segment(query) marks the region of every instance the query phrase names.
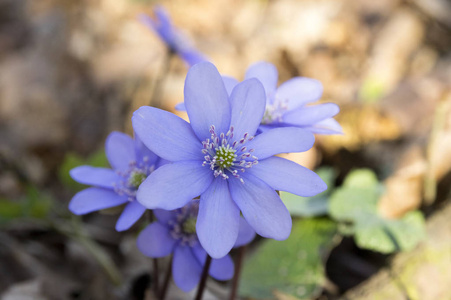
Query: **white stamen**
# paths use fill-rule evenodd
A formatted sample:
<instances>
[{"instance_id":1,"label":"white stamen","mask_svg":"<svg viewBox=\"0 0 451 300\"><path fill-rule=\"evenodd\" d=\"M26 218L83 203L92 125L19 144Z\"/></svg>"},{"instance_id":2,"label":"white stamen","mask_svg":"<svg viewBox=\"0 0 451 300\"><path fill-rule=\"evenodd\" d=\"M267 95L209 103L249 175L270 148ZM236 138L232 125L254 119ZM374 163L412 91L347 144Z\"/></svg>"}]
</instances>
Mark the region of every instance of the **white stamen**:
<instances>
[{"instance_id":1,"label":"white stamen","mask_svg":"<svg viewBox=\"0 0 451 300\"><path fill-rule=\"evenodd\" d=\"M241 139L233 140L234 128L230 127L226 134L222 132L217 134L213 125L210 128L211 137L202 142L202 152L205 156L202 165L203 166L209 165L215 177L221 177L224 179L228 179L227 171L234 177L238 178L240 182L244 182L238 173L239 171L244 172L245 168L249 168L256 164L257 157L250 155L255 149L247 149L247 147L242 145L254 138L247 133L245 133Z\"/></svg>"}]
</instances>

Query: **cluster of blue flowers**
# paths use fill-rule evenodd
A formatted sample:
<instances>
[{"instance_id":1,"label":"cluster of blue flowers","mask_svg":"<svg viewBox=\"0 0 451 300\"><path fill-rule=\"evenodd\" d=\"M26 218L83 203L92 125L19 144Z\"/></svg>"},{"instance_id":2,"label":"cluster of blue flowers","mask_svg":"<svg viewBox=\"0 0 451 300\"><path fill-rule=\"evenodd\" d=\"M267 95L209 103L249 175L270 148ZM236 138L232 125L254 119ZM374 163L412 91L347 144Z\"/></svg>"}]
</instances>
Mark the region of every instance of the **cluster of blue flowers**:
<instances>
[{"instance_id":1,"label":"cluster of blue flowers","mask_svg":"<svg viewBox=\"0 0 451 300\"><path fill-rule=\"evenodd\" d=\"M186 46L164 11L158 8L155 19L141 16L143 21L158 33L172 51L176 52L191 66L186 77L183 102L177 109L186 109L190 123L169 112L153 107L140 107L132 116L135 139L117 131L110 134L106 142L106 154L112 169L83 166L73 169L70 174L76 181L93 186L75 194L68 207L74 214L83 214L120 205L126 205L115 226L118 231L129 229L144 213L146 209L151 209L157 220L142 231L137 240L138 248L147 256L157 258L173 254L172 274L175 282L183 291L189 291L198 283L208 253L213 259L208 274L219 280L228 280L233 276L234 268L229 253L231 249L249 243L257 235L282 241L290 235L292 223L290 214L276 191L285 191L301 196L314 196L328 187L314 172L289 160L275 156L282 153L307 151L314 145L314 134L341 134L341 128L333 117L340 109L333 103L307 105L321 99L322 83L310 78L296 77L277 87L278 76L277 69L270 63L262 62L252 65L246 73L245 80L241 82L229 77L221 76L216 67L191 47Z\"/></svg>"}]
</instances>

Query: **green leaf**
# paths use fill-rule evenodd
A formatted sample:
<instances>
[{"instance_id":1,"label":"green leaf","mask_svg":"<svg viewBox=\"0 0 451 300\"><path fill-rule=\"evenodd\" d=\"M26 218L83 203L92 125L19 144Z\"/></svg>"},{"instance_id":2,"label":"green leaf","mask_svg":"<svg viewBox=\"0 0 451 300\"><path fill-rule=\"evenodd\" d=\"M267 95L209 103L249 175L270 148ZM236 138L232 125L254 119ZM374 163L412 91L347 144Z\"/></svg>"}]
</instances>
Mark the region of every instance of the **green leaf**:
<instances>
[{"instance_id":1,"label":"green leaf","mask_svg":"<svg viewBox=\"0 0 451 300\"><path fill-rule=\"evenodd\" d=\"M78 155L73 153L67 153L65 159L60 168L58 173L60 181L67 187L68 187L75 191L78 191L86 187L86 186L76 182L71 178L69 174L70 170L76 167L83 165L87 165L95 167L108 167L108 162L104 151L101 149L85 159Z\"/></svg>"},{"instance_id":2,"label":"green leaf","mask_svg":"<svg viewBox=\"0 0 451 300\"><path fill-rule=\"evenodd\" d=\"M374 172L368 169L358 169L349 173L345 179L341 188L339 188L331 195L329 203L329 212L332 217L338 221L351 222L355 222L360 216L368 214L373 214L377 213L377 205L380 194L380 189L378 181Z\"/></svg>"},{"instance_id":3,"label":"green leaf","mask_svg":"<svg viewBox=\"0 0 451 300\"><path fill-rule=\"evenodd\" d=\"M413 249L425 236L425 224L423 216L420 211L414 211L406 214L403 218L398 220L386 219L376 215L363 217L355 224L355 239L358 246L362 248L380 252L383 253L391 253L397 251L408 251Z\"/></svg>"},{"instance_id":4,"label":"green leaf","mask_svg":"<svg viewBox=\"0 0 451 300\"><path fill-rule=\"evenodd\" d=\"M338 232L344 236L351 236L355 234L355 231L354 224L347 222L340 222L337 224L337 228Z\"/></svg>"},{"instance_id":5,"label":"green leaf","mask_svg":"<svg viewBox=\"0 0 451 300\"><path fill-rule=\"evenodd\" d=\"M0 223L3 222L11 220L22 216L23 207L21 202L15 202L5 199L0 199L0 208L1 206L0 213Z\"/></svg>"},{"instance_id":6,"label":"green leaf","mask_svg":"<svg viewBox=\"0 0 451 300\"><path fill-rule=\"evenodd\" d=\"M343 184L343 187L356 188L363 188L363 189L367 188L369 189L377 187L379 183L377 177L373 171L369 169L358 169L350 172L346 177Z\"/></svg>"},{"instance_id":7,"label":"green leaf","mask_svg":"<svg viewBox=\"0 0 451 300\"><path fill-rule=\"evenodd\" d=\"M328 197L310 197L306 198L302 197L286 192L280 192L280 196L285 205L292 216L312 217L327 214L328 210Z\"/></svg>"},{"instance_id":8,"label":"green leaf","mask_svg":"<svg viewBox=\"0 0 451 300\"><path fill-rule=\"evenodd\" d=\"M29 186L31 187L27 187L27 195L25 203L24 201L25 215L26 217L37 218L45 218L48 214L53 204L53 199L41 192L34 186Z\"/></svg>"},{"instance_id":9,"label":"green leaf","mask_svg":"<svg viewBox=\"0 0 451 300\"><path fill-rule=\"evenodd\" d=\"M26 189L26 194L17 200L13 201L6 199L0 199L0 222L2 223L10 221L15 219L22 218L29 218L42 219L47 217L51 208L53 204L53 200L33 186L27 186Z\"/></svg>"},{"instance_id":10,"label":"green leaf","mask_svg":"<svg viewBox=\"0 0 451 300\"><path fill-rule=\"evenodd\" d=\"M396 240L386 226L387 225L383 219L374 214L372 215L368 215L360 221L356 223L354 227L355 233L355 242L360 248L367 249L383 253L389 253L393 252L397 250L397 242Z\"/></svg>"},{"instance_id":11,"label":"green leaf","mask_svg":"<svg viewBox=\"0 0 451 300\"><path fill-rule=\"evenodd\" d=\"M330 194L330 193L333 189L335 180L337 175L335 169L331 167L319 167L315 172L326 184L329 188L321 194Z\"/></svg>"},{"instance_id":12,"label":"green leaf","mask_svg":"<svg viewBox=\"0 0 451 300\"><path fill-rule=\"evenodd\" d=\"M359 247L383 253L391 253L397 251L411 250L424 236L424 219L420 212L411 212L405 215L405 217L399 220L386 219L379 214L377 205L381 194L381 188L373 171L366 169L360 169L352 172L346 177L342 187L339 188L331 195L329 205L329 212L332 217L339 222L338 231L344 235L350 235L354 234L355 240Z\"/></svg>"},{"instance_id":13,"label":"green leaf","mask_svg":"<svg viewBox=\"0 0 451 300\"><path fill-rule=\"evenodd\" d=\"M379 194L376 189L370 189L342 187L336 190L331 196L329 204L329 213L335 220L342 221L354 222L363 214L367 214L376 213Z\"/></svg>"},{"instance_id":14,"label":"green leaf","mask_svg":"<svg viewBox=\"0 0 451 300\"><path fill-rule=\"evenodd\" d=\"M102 149L99 150L90 155L86 161L86 164L95 167L109 167L109 163L104 150Z\"/></svg>"},{"instance_id":15,"label":"green leaf","mask_svg":"<svg viewBox=\"0 0 451 300\"><path fill-rule=\"evenodd\" d=\"M324 267L320 253L327 253L331 249L333 242L333 237L336 232L336 224L329 219L323 218L314 218L310 219L303 219L294 223L290 237L286 241L265 240L257 252L246 261L241 277L240 292L241 296L248 296L254 298L274 298L273 292L277 291L300 298L309 298L318 294L325 281Z\"/></svg>"},{"instance_id":16,"label":"green leaf","mask_svg":"<svg viewBox=\"0 0 451 300\"><path fill-rule=\"evenodd\" d=\"M302 197L286 192L280 192L280 196L282 200L292 216L298 216L309 217L323 215L327 214L328 210L328 196L332 191L334 187L334 182L336 177L336 173L334 169L330 167L322 167L315 171L323 180L327 184L328 188L327 190L315 196L311 197Z\"/></svg>"},{"instance_id":17,"label":"green leaf","mask_svg":"<svg viewBox=\"0 0 451 300\"><path fill-rule=\"evenodd\" d=\"M414 248L426 235L425 220L423 214L419 211L413 211L406 214L402 219L398 220L391 220L389 227L395 237L398 241L400 247L402 251L408 251Z\"/></svg>"}]
</instances>

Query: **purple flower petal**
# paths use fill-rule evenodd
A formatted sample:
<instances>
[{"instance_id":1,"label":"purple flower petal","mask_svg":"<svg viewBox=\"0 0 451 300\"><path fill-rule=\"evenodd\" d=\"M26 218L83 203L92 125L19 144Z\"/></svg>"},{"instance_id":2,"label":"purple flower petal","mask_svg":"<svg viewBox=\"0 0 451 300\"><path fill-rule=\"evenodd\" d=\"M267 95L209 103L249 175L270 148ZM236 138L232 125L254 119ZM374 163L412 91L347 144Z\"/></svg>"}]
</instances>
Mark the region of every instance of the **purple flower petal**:
<instances>
[{"instance_id":1,"label":"purple flower petal","mask_svg":"<svg viewBox=\"0 0 451 300\"><path fill-rule=\"evenodd\" d=\"M215 126L217 132L227 133L230 125L230 104L228 100L228 94L225 88L222 78L214 65L208 62L202 62L190 68L186 77L184 93L185 105L190 121L191 125L199 140L203 141L210 137L209 129L211 125Z\"/></svg>"},{"instance_id":2,"label":"purple flower petal","mask_svg":"<svg viewBox=\"0 0 451 300\"><path fill-rule=\"evenodd\" d=\"M131 162L136 160L134 145L134 142L132 138L126 134L119 132L111 132L106 140L105 149L106 155L111 166L116 170L120 170L124 171L128 169Z\"/></svg>"},{"instance_id":3,"label":"purple flower petal","mask_svg":"<svg viewBox=\"0 0 451 300\"><path fill-rule=\"evenodd\" d=\"M273 101L277 85L278 77L278 72L276 67L272 64L265 62L258 62L249 67L245 75L245 79L256 78L261 82L265 90L266 96L268 100L269 98L269 103L272 103Z\"/></svg>"},{"instance_id":4,"label":"purple flower petal","mask_svg":"<svg viewBox=\"0 0 451 300\"><path fill-rule=\"evenodd\" d=\"M239 226L240 212L238 208L231 198L227 182L221 177L216 177L207 190L201 195L199 208L199 212L196 225L196 229L199 240L205 250L214 258L220 258L225 256L232 248L237 238L239 230Z\"/></svg>"},{"instance_id":5,"label":"purple flower petal","mask_svg":"<svg viewBox=\"0 0 451 300\"><path fill-rule=\"evenodd\" d=\"M274 124L260 124L260 125L257 131L257 134L260 134L278 127L279 126L274 126Z\"/></svg>"},{"instance_id":6,"label":"purple flower petal","mask_svg":"<svg viewBox=\"0 0 451 300\"><path fill-rule=\"evenodd\" d=\"M320 99L322 95L323 89L321 82L317 80L309 78L301 77L295 77L281 84L277 90L276 95L277 98L284 101L287 101L288 110L291 110L301 106L307 103L314 102Z\"/></svg>"},{"instance_id":7,"label":"purple flower petal","mask_svg":"<svg viewBox=\"0 0 451 300\"><path fill-rule=\"evenodd\" d=\"M281 128L275 128L262 133L256 136L252 141L248 142L247 147L256 151L252 154L261 160L274 155L282 153L299 152L307 151L313 146L315 138L312 133L301 128L289 127L285 127Z\"/></svg>"},{"instance_id":8,"label":"purple flower petal","mask_svg":"<svg viewBox=\"0 0 451 300\"><path fill-rule=\"evenodd\" d=\"M190 66L194 66L194 65L199 63L208 61L208 59L201 53L195 49L191 47L187 47L184 49L179 49L179 54L184 61Z\"/></svg>"},{"instance_id":9,"label":"purple flower petal","mask_svg":"<svg viewBox=\"0 0 451 300\"><path fill-rule=\"evenodd\" d=\"M176 104L174 108L179 111L186 111L185 103L184 102L180 102L182 103L178 103L177 106Z\"/></svg>"},{"instance_id":10,"label":"purple flower petal","mask_svg":"<svg viewBox=\"0 0 451 300\"><path fill-rule=\"evenodd\" d=\"M145 255L149 257L157 258L166 256L172 253L177 241L171 237L170 233L169 228L157 222L155 222L148 225L139 235L137 239L137 246L140 251Z\"/></svg>"},{"instance_id":11,"label":"purple flower petal","mask_svg":"<svg viewBox=\"0 0 451 300\"><path fill-rule=\"evenodd\" d=\"M128 196L121 196L115 193L114 191L100 188L88 188L77 193L72 199L69 204L69 210L73 213L77 215L81 215L89 213L95 211L112 207L120 205L128 202Z\"/></svg>"},{"instance_id":12,"label":"purple flower petal","mask_svg":"<svg viewBox=\"0 0 451 300\"><path fill-rule=\"evenodd\" d=\"M202 145L192 130L190 124L172 113L155 108L144 106L135 111L132 118L133 127L138 136L149 149L159 156L170 161L193 160L203 160L203 156L201 151Z\"/></svg>"},{"instance_id":13,"label":"purple flower petal","mask_svg":"<svg viewBox=\"0 0 451 300\"><path fill-rule=\"evenodd\" d=\"M159 6L154 8L155 20L152 18L144 14L139 14L138 18L141 22L152 30L154 30L165 43L170 47L174 47L174 42L175 36L169 15L163 7Z\"/></svg>"},{"instance_id":14,"label":"purple flower petal","mask_svg":"<svg viewBox=\"0 0 451 300\"><path fill-rule=\"evenodd\" d=\"M191 200L204 192L210 184L213 178L212 171L207 167L203 167L199 161L184 161L165 165L152 172L149 176L140 186L137 192L137 200L144 206L150 209L160 208L161 209L171 210L179 208L183 206Z\"/></svg>"},{"instance_id":15,"label":"purple flower petal","mask_svg":"<svg viewBox=\"0 0 451 300\"><path fill-rule=\"evenodd\" d=\"M229 76L223 75L222 74L222 78L226 89L229 96L230 96L232 92L235 87L239 82L234 78Z\"/></svg>"},{"instance_id":16,"label":"purple flower petal","mask_svg":"<svg viewBox=\"0 0 451 300\"><path fill-rule=\"evenodd\" d=\"M219 259L212 259L211 265L209 271L209 273L214 279L224 281L229 280L233 277L234 273L234 264L232 259L229 254Z\"/></svg>"},{"instance_id":17,"label":"purple flower petal","mask_svg":"<svg viewBox=\"0 0 451 300\"><path fill-rule=\"evenodd\" d=\"M283 115L283 122L287 124L293 125L302 126L312 125L318 122L332 117L338 113L340 109L337 104L331 103L324 103L326 104L313 105L315 106L302 107L288 112Z\"/></svg>"},{"instance_id":18,"label":"purple flower petal","mask_svg":"<svg viewBox=\"0 0 451 300\"><path fill-rule=\"evenodd\" d=\"M254 230L244 218L240 217L240 224L238 236L234 246L234 248L240 247L245 245L249 243L255 238L256 234L255 230Z\"/></svg>"},{"instance_id":19,"label":"purple flower petal","mask_svg":"<svg viewBox=\"0 0 451 300\"><path fill-rule=\"evenodd\" d=\"M169 161L161 158L159 158L156 163L155 167L156 169L162 166L170 163L173 163Z\"/></svg>"},{"instance_id":20,"label":"purple flower petal","mask_svg":"<svg viewBox=\"0 0 451 300\"><path fill-rule=\"evenodd\" d=\"M136 201L133 201L128 204L127 204L119 218L116 224L116 230L119 231L123 231L128 229L139 220L144 213L146 209L146 208Z\"/></svg>"},{"instance_id":21,"label":"purple flower petal","mask_svg":"<svg viewBox=\"0 0 451 300\"><path fill-rule=\"evenodd\" d=\"M172 27L172 23L169 15L165 8L162 6L155 6L154 10L155 16L156 16L158 21L162 27Z\"/></svg>"},{"instance_id":22,"label":"purple flower petal","mask_svg":"<svg viewBox=\"0 0 451 300\"><path fill-rule=\"evenodd\" d=\"M202 268L198 261L195 257L193 253L191 248L187 246L177 246L174 252L172 267L173 278L175 283L179 288L185 292L192 290L198 283L200 279L202 271Z\"/></svg>"},{"instance_id":23,"label":"purple flower petal","mask_svg":"<svg viewBox=\"0 0 451 300\"><path fill-rule=\"evenodd\" d=\"M305 127L304 129L311 131L312 133L319 134L343 134L343 130L339 123L335 120L333 118L329 118L329 119L324 120L317 123L310 127Z\"/></svg>"},{"instance_id":24,"label":"purple flower petal","mask_svg":"<svg viewBox=\"0 0 451 300\"><path fill-rule=\"evenodd\" d=\"M232 278L234 273L234 264L229 254L219 259L212 259L209 271L209 274L215 279L224 281ZM199 245L192 248L194 254L197 259L202 267L203 269L206 260L207 254L205 250Z\"/></svg>"},{"instance_id":25,"label":"purple flower petal","mask_svg":"<svg viewBox=\"0 0 451 300\"><path fill-rule=\"evenodd\" d=\"M246 132L251 136L255 134L259 126L265 111L266 99L264 90L260 82L256 79L249 79L238 84L233 90L230 99L232 109L231 124L234 128L234 138L238 140L243 137Z\"/></svg>"},{"instance_id":26,"label":"purple flower petal","mask_svg":"<svg viewBox=\"0 0 451 300\"><path fill-rule=\"evenodd\" d=\"M321 178L314 172L304 167L286 159L278 157L270 157L264 160L258 162L259 163L248 170L247 171L261 179L274 189L277 190L285 191L304 197L310 197L322 192L327 189L327 186Z\"/></svg>"},{"instance_id":27,"label":"purple flower petal","mask_svg":"<svg viewBox=\"0 0 451 300\"><path fill-rule=\"evenodd\" d=\"M173 26L169 16L165 9L159 6L154 9L155 15L155 19L145 15L140 15L138 18L141 22L151 29L155 31L159 36L167 45L170 49L170 51L177 53L187 64L191 66L200 62L209 60L205 56L193 47L182 33L177 28Z\"/></svg>"},{"instance_id":28,"label":"purple flower petal","mask_svg":"<svg viewBox=\"0 0 451 300\"><path fill-rule=\"evenodd\" d=\"M117 173L110 169L87 166L80 166L73 169L69 172L70 176L76 181L80 183L90 185L111 189L113 189L115 183L121 180L121 177Z\"/></svg>"},{"instance_id":29,"label":"purple flower petal","mask_svg":"<svg viewBox=\"0 0 451 300\"><path fill-rule=\"evenodd\" d=\"M141 162L145 160L149 166L154 166L156 165L159 158L158 156L147 148L136 133L135 134L134 142L135 150L135 154L137 161L137 162Z\"/></svg>"},{"instance_id":30,"label":"purple flower petal","mask_svg":"<svg viewBox=\"0 0 451 300\"><path fill-rule=\"evenodd\" d=\"M177 214L173 211L171 211L160 209L156 209L154 210L153 211L153 215L154 214L158 222L165 225L166 224L175 219L176 219Z\"/></svg>"},{"instance_id":31,"label":"purple flower petal","mask_svg":"<svg viewBox=\"0 0 451 300\"><path fill-rule=\"evenodd\" d=\"M152 30L156 31L158 33L157 29L158 25L151 17L145 14L139 14L137 18L138 20Z\"/></svg>"},{"instance_id":32,"label":"purple flower petal","mask_svg":"<svg viewBox=\"0 0 451 300\"><path fill-rule=\"evenodd\" d=\"M284 240L290 235L292 223L291 217L287 209L274 189L258 178L246 172L241 175L244 180L244 184L234 178L229 178L229 185L231 194L233 199L240 209L245 219L253 228L258 234L264 237L279 240Z\"/></svg>"},{"instance_id":33,"label":"purple flower petal","mask_svg":"<svg viewBox=\"0 0 451 300\"><path fill-rule=\"evenodd\" d=\"M238 84L238 80L235 79L235 78L223 75L222 74L222 78L226 89L229 96L230 96L234 87ZM176 110L181 111L186 111L185 103L184 102L177 104L175 107Z\"/></svg>"}]
</instances>

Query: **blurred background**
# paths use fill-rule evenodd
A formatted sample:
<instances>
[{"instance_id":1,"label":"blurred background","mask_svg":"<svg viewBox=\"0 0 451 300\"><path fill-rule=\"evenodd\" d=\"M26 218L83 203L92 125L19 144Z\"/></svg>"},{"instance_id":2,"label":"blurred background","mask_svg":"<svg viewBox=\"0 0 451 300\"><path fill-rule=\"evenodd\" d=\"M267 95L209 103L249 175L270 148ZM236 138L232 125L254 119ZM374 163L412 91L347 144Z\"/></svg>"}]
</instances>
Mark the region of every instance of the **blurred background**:
<instances>
[{"instance_id":1,"label":"blurred background","mask_svg":"<svg viewBox=\"0 0 451 300\"><path fill-rule=\"evenodd\" d=\"M382 299L451 299L451 212L450 208L451 167L451 2L446 0L303 0L195 1L105 0L74 1L66 0L0 0L0 295L5 299L143 299L150 276L150 262L135 247L135 237L143 225L136 225L129 231L120 234L113 229L118 212L93 213L82 218L71 216L66 207L71 198L82 187L71 180L67 171L81 164L106 166L103 150L105 138L114 129L132 134L130 116L141 105L149 105L153 94L158 93L156 105L186 118L185 113L174 111L174 105L183 101L183 86L188 66L178 57L169 56L167 48L155 33L138 21L137 14L151 14L157 3L167 9L175 25L184 32L196 48L210 59L221 73L242 80L249 64L263 60L275 64L279 71L279 84L295 76L312 77L324 84L323 102L335 102L342 108L336 118L343 127L344 135L318 136L314 147L309 152L287 156L311 169L321 168L329 180L330 191L321 202L327 208L312 210L311 201L300 208L291 207L292 214L302 222L293 247L313 241L307 256L297 255L295 259L300 267L296 270L275 269L277 262L267 264L268 269L255 271L251 263L270 258L251 258L256 253L274 250L259 240L249 247L250 264L243 273L241 296L255 298L300 299L337 299L345 295L352 300L387 290ZM354 186L347 179L352 172L356 178L371 178L378 190L375 215L388 227L413 212L422 215L410 223L401 224L397 236L383 237L379 227L347 229L348 220L328 206L334 191ZM268 290L261 290L252 278L257 273L272 273L259 282L274 282L271 277L293 276ZM211 280L206 299L222 299L229 285ZM173 286L169 295L174 299L191 299Z\"/></svg>"}]
</instances>

